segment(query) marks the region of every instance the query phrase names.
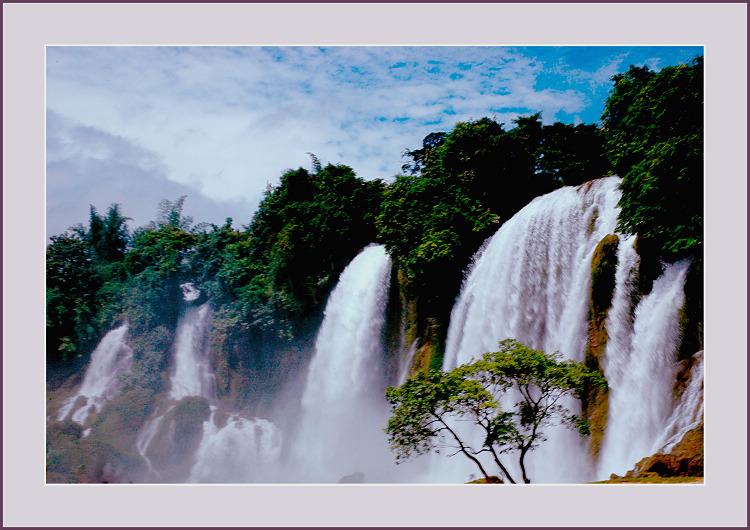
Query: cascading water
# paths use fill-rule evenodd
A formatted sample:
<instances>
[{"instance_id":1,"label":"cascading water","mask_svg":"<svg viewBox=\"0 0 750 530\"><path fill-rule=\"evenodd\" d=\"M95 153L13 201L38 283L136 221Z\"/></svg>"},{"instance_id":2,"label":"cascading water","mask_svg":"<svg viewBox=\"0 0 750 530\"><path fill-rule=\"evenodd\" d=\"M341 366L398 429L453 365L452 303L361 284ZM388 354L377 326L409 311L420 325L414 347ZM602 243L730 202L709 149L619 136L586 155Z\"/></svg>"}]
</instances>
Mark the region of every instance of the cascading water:
<instances>
[{"instance_id":1,"label":"cascading water","mask_svg":"<svg viewBox=\"0 0 750 530\"><path fill-rule=\"evenodd\" d=\"M415 339L401 357L402 357L399 363L398 378L398 386L403 385L409 376L411 368L418 346L418 340Z\"/></svg>"},{"instance_id":2,"label":"cascading water","mask_svg":"<svg viewBox=\"0 0 750 530\"><path fill-rule=\"evenodd\" d=\"M169 397L176 401L189 396L198 396L210 399L215 398L215 377L211 369L208 357L207 339L210 322L210 306L208 302L196 307L194 303L200 296L200 291L191 283L180 284L183 295L183 299L188 305L178 323L173 350L173 369L170 378L171 385ZM149 475L160 476L148 455L149 447L158 433L165 416L175 407L173 403L164 408L156 410L151 418L142 426L136 441L136 448L146 462Z\"/></svg>"},{"instance_id":3,"label":"cascading water","mask_svg":"<svg viewBox=\"0 0 750 530\"><path fill-rule=\"evenodd\" d=\"M201 293L190 283L181 286L186 307L176 330L169 395L161 397L153 416L140 428L135 445L145 462L138 472L143 480L207 482L463 482L475 468L465 460L438 455L397 468L383 431L389 416L383 392L387 384L404 382L419 345L417 341L403 345L396 381L385 381L383 331L392 264L382 245L365 248L345 269L328 301L301 397L299 422L293 412L278 425L295 425L282 431L269 421L222 408L209 362L207 340L211 316L208 303L198 305ZM509 337L546 352L560 351L566 358L582 362L586 346L592 254L600 239L616 230L620 179L612 177L538 197L500 228L476 254L452 313L446 343L444 369L448 370L496 348L499 341ZM644 456L668 451L703 420L703 352L695 354L687 383L677 400L674 391L678 366L675 354L680 341L678 317L683 304L687 262L664 265L664 273L654 281L652 291L637 301L634 291L639 265L633 237L620 237L614 292L606 320L607 346L600 362L609 384L607 425L595 463L584 440L572 431L556 427L546 432L548 440L527 456L527 469L534 482L584 482L625 472ZM58 413L58 420L70 418L82 424L118 391L119 376L131 367L133 352L124 341L129 327L125 324L109 332L97 346L77 395L68 399ZM174 425L189 422L191 411L202 411L188 433L191 442L181 444Z\"/></svg>"},{"instance_id":4,"label":"cascading water","mask_svg":"<svg viewBox=\"0 0 750 530\"><path fill-rule=\"evenodd\" d=\"M202 396L210 399L215 396L215 377L211 369L207 353L207 333L210 322L210 307L208 302L197 307L193 306L188 306L177 327L174 349L174 370L171 376L171 383L170 398L178 400L186 396ZM192 302L198 298L199 292L190 284L182 284L185 301Z\"/></svg>"},{"instance_id":5,"label":"cascading water","mask_svg":"<svg viewBox=\"0 0 750 530\"><path fill-rule=\"evenodd\" d=\"M147 464L147 474L145 478L149 478L152 473L155 477L160 478L160 474L154 467L153 463L147 454L147 451L152 441L159 431L159 428L164 417L165 416L161 415L150 419L142 428L136 441L136 448Z\"/></svg>"},{"instance_id":6,"label":"cascading water","mask_svg":"<svg viewBox=\"0 0 750 530\"><path fill-rule=\"evenodd\" d=\"M204 430L201 442L195 454L195 463L192 468L188 482L195 482L264 482L278 480L278 476L272 474L281 449L281 434L274 424L264 419L247 418L235 413L229 415L221 426L217 425L217 407L211 406L211 417L204 424Z\"/></svg>"},{"instance_id":7,"label":"cascading water","mask_svg":"<svg viewBox=\"0 0 750 530\"><path fill-rule=\"evenodd\" d=\"M196 307L200 293L191 283L181 284L184 301L188 304L178 324L173 349L173 367L169 397L173 401L165 403L141 429L135 446L146 463L147 469L143 480L165 480L184 469L189 482L258 482L277 478L265 472L273 469L281 448L281 434L270 421L223 410L216 397L215 378L209 362L207 340L210 322L210 307L208 302ZM211 402L209 418L202 424L199 442L194 454L189 454L175 435L177 422L190 421L190 418L180 417L180 405L195 403L193 410L200 410L200 403ZM150 447L156 440L161 448L161 460L155 464L149 454ZM167 478L162 477L165 470Z\"/></svg>"},{"instance_id":8,"label":"cascading water","mask_svg":"<svg viewBox=\"0 0 750 530\"><path fill-rule=\"evenodd\" d=\"M606 235L616 233L620 178L608 177L574 188L564 188L537 198L504 224L476 255L453 310L446 343L444 369L449 370L495 349L499 341L510 337L549 353L556 351L579 363L584 359L587 337L591 260L597 244ZM603 441L595 466L583 439L563 428L550 429L547 441L527 457L530 474L534 482L583 482L632 468L637 461L659 449L695 423L702 396L700 383L691 383L683 396L684 412L673 411L672 392L676 371L675 352L679 342L678 313L684 299L684 283L688 263L666 265L664 274L655 281L652 291L633 309L632 297L639 259L634 249L634 237L620 237L613 301L605 323L609 337L602 366L609 383L609 413ZM702 365L695 367L694 377L702 383ZM566 404L574 410L577 405L571 401Z\"/></svg>"},{"instance_id":9,"label":"cascading water","mask_svg":"<svg viewBox=\"0 0 750 530\"><path fill-rule=\"evenodd\" d=\"M324 319L318 334L302 400L302 417L295 449L302 482L337 482L344 477L363 472L365 482L384 481L394 466L383 430L387 422L387 405L383 396L385 384L377 378L382 372L382 332L391 268L390 259L382 246L369 246L359 253L343 272L326 305Z\"/></svg>"},{"instance_id":10,"label":"cascading water","mask_svg":"<svg viewBox=\"0 0 750 530\"><path fill-rule=\"evenodd\" d=\"M532 348L551 353L559 350L566 358L581 362L585 356L588 302L592 256L597 244L604 236L613 232L616 225L619 178L599 179L579 188L565 188L535 199L500 228L476 258L452 312L447 339L443 368L448 370L496 349L500 340L512 337ZM535 482L581 482L591 474L584 442L577 434L566 429L549 429L547 442L528 456L528 469Z\"/></svg>"},{"instance_id":11,"label":"cascading water","mask_svg":"<svg viewBox=\"0 0 750 530\"><path fill-rule=\"evenodd\" d=\"M604 358L603 369L610 387L607 425L599 456L598 471L599 478L608 478L611 473L623 475L638 461L658 450L659 441L674 407L672 393L677 367L675 354L680 342L679 313L684 301L684 285L688 262L665 265L664 273L654 282L651 292L640 301L635 309L632 324L619 313L630 311L629 304L633 270L623 272L631 278L616 287L612 310L607 320L607 328L610 333ZM621 254L627 263L632 262L633 248L629 244Z\"/></svg>"},{"instance_id":12,"label":"cascading water","mask_svg":"<svg viewBox=\"0 0 750 530\"><path fill-rule=\"evenodd\" d=\"M702 350L693 355L693 364L689 381L682 395L679 403L672 413L662 434L656 445L659 453L669 453L676 444L680 442L686 433L699 426L703 419L704 402L703 397L704 355Z\"/></svg>"},{"instance_id":13,"label":"cascading water","mask_svg":"<svg viewBox=\"0 0 750 530\"><path fill-rule=\"evenodd\" d=\"M104 403L115 395L119 388L119 376L131 369L133 352L125 341L128 328L127 323L112 330L105 335L92 353L89 366L86 371L83 382L78 392L74 397L68 398L58 413L58 420L64 420L82 398L86 401L73 412L71 419L81 425L85 423L93 405L97 413L101 412Z\"/></svg>"},{"instance_id":14,"label":"cascading water","mask_svg":"<svg viewBox=\"0 0 750 530\"><path fill-rule=\"evenodd\" d=\"M606 235L614 232L616 224L619 179L612 177L591 182L590 187L565 188L535 199L500 228L475 262L452 313L446 346L444 369L451 369L497 347L499 341L506 338L515 338L533 348L551 352L559 350L569 358L580 362L584 356L591 260L596 245Z\"/></svg>"}]
</instances>

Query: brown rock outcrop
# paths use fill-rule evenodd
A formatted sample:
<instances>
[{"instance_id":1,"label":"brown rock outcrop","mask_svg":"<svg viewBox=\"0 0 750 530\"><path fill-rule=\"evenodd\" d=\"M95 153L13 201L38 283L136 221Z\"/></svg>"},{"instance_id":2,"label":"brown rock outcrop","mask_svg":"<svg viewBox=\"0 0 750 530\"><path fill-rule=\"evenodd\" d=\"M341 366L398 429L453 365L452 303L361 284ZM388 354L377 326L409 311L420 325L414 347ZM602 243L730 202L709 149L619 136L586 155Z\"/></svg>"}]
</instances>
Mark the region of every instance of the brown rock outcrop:
<instances>
[{"instance_id":1,"label":"brown rock outcrop","mask_svg":"<svg viewBox=\"0 0 750 530\"><path fill-rule=\"evenodd\" d=\"M666 477L703 476L703 456L704 452L703 443L703 424L688 432L669 454L657 453L638 462L633 470L628 471L626 478L654 475Z\"/></svg>"}]
</instances>

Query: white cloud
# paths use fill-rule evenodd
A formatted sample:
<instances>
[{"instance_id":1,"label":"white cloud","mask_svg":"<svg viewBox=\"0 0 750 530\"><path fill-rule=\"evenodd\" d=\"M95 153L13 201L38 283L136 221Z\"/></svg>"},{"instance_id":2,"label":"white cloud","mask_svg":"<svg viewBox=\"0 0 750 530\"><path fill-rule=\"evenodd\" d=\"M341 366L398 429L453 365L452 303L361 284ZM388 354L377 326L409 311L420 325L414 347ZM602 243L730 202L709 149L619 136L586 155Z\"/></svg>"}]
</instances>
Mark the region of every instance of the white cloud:
<instances>
[{"instance_id":1,"label":"white cloud","mask_svg":"<svg viewBox=\"0 0 750 530\"><path fill-rule=\"evenodd\" d=\"M47 108L78 126L77 146L67 145L67 162L76 166L80 179L92 178L84 173L84 160L95 161L105 172L107 163L115 164L112 173L127 179L127 171L199 193L211 200L249 203L254 208L268 182L275 183L286 168L310 167L309 151L324 161L345 163L365 178L390 178L401 170L403 149L418 147L428 132L451 129L456 122L495 115L510 128L513 117L540 111L546 124L568 114L574 119L591 104L590 91L604 85L619 63L613 59L591 71L565 71L591 86L537 87L537 78L551 67L516 50L497 47L354 47L236 48L214 47L51 47L47 49ZM61 177L52 157L47 177L50 188L71 188L75 180L54 181ZM113 149L116 143L121 151L94 153L97 149ZM134 160L123 165L128 148ZM90 130L99 141L81 135Z\"/></svg>"},{"instance_id":2,"label":"white cloud","mask_svg":"<svg viewBox=\"0 0 750 530\"><path fill-rule=\"evenodd\" d=\"M131 218L129 225L131 229L144 225L155 218L159 202L163 199L174 200L182 195L187 195L184 213L194 217L196 222L204 221L222 225L227 217L233 217L235 227L248 223L260 197L259 192L253 200L215 201L204 196L195 188L168 180L165 176L166 170L158 155L126 139L95 128L78 124L53 112L47 111L47 237L59 234L76 224L88 222L90 204L103 214L112 203L120 203L123 215Z\"/></svg>"}]
</instances>

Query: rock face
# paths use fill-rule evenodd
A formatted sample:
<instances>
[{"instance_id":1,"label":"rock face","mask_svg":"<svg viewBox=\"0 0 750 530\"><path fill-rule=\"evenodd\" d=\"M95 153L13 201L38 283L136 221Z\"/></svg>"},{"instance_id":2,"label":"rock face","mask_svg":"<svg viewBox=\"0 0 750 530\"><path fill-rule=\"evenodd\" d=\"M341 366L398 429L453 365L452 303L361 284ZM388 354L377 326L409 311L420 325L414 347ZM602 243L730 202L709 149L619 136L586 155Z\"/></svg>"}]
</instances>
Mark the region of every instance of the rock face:
<instances>
[{"instance_id":1,"label":"rock face","mask_svg":"<svg viewBox=\"0 0 750 530\"><path fill-rule=\"evenodd\" d=\"M345 484L364 483L365 479L364 473L360 472L354 472L356 473L342 477L339 481L339 483Z\"/></svg>"},{"instance_id":2,"label":"rock face","mask_svg":"<svg viewBox=\"0 0 750 530\"><path fill-rule=\"evenodd\" d=\"M585 356L586 367L592 370L602 372L601 365L608 338L605 322L608 310L611 304L615 283L615 273L617 266L617 251L619 243L619 236L611 234L604 237L597 246L592 257L591 282L589 305L589 325L587 335L587 346ZM596 459L601 443L606 423L608 411L608 391L592 388L586 392L582 405L583 411L590 426L591 434L590 445L592 456Z\"/></svg>"},{"instance_id":3,"label":"rock face","mask_svg":"<svg viewBox=\"0 0 750 530\"><path fill-rule=\"evenodd\" d=\"M405 273L401 270L397 270L391 285L391 293L398 293L392 299L398 303L401 328L398 332L404 354L409 345L414 344L416 349L407 369L407 375L411 376L420 371L427 372L432 368L439 368L442 360L447 323L440 323L437 318L426 316L419 299L409 294Z\"/></svg>"},{"instance_id":4,"label":"rock face","mask_svg":"<svg viewBox=\"0 0 750 530\"><path fill-rule=\"evenodd\" d=\"M657 453L638 462L633 470L628 471L625 478L631 478L651 476L672 477L697 476L703 476L703 459L704 455L703 434L703 423L696 428L688 432L669 454Z\"/></svg>"},{"instance_id":5,"label":"rock face","mask_svg":"<svg viewBox=\"0 0 750 530\"><path fill-rule=\"evenodd\" d=\"M192 458L203 436L203 423L210 417L210 407L207 399L199 396L189 396L183 398L165 412L155 425L155 433L144 447L144 455L160 470L159 480L179 482L184 481L189 473L192 462Z\"/></svg>"}]
</instances>

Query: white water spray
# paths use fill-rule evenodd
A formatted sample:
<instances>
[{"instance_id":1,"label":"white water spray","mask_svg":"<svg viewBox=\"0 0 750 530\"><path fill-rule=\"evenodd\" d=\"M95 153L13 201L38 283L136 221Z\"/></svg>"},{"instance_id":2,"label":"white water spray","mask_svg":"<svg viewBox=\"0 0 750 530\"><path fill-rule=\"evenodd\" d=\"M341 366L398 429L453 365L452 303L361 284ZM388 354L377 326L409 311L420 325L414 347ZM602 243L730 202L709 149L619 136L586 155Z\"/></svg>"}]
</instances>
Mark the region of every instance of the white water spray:
<instances>
[{"instance_id":1,"label":"white water spray","mask_svg":"<svg viewBox=\"0 0 750 530\"><path fill-rule=\"evenodd\" d=\"M217 407L211 406L211 417L203 425L203 436L195 455L195 461L188 482L265 482L279 480L279 477L269 474L279 457L281 449L281 434L271 422L263 419L247 418L235 413L229 415L224 425L218 426L216 418Z\"/></svg>"},{"instance_id":2,"label":"white water spray","mask_svg":"<svg viewBox=\"0 0 750 530\"><path fill-rule=\"evenodd\" d=\"M294 452L297 458L302 482L337 482L343 477L363 473L366 482L388 480L388 474L394 466L383 429L387 423L387 405L383 396L382 365L383 351L381 337L391 266L390 259L382 246L369 246L359 253L343 272L326 305L324 319L318 334L302 400L302 418Z\"/></svg>"},{"instance_id":3,"label":"white water spray","mask_svg":"<svg viewBox=\"0 0 750 530\"><path fill-rule=\"evenodd\" d=\"M119 376L131 369L133 352L124 340L128 330L128 324L124 324L105 335L92 353L89 366L86 371L83 382L77 394L67 399L58 413L58 421L66 418L81 397L85 398L85 403L73 412L71 419L83 426L93 406L97 413L101 412L105 402L113 397L119 389Z\"/></svg>"},{"instance_id":4,"label":"white water spray","mask_svg":"<svg viewBox=\"0 0 750 530\"><path fill-rule=\"evenodd\" d=\"M678 318L684 299L684 283L689 263L666 264L664 273L654 282L651 292L641 300L635 310L632 325L618 313L628 307L629 294L626 281L621 294L616 292L613 314L607 316L607 329L611 333L604 356L603 369L609 385L609 410L606 429L599 455L598 476L607 479L612 472L622 476L639 461L655 452L674 407L672 392L677 370L676 352L681 339ZM626 256L634 251L624 248L626 263L631 260Z\"/></svg>"},{"instance_id":5,"label":"white water spray","mask_svg":"<svg viewBox=\"0 0 750 530\"><path fill-rule=\"evenodd\" d=\"M689 431L695 429L703 421L704 403L703 397L704 387L703 383L704 375L704 354L702 350L694 354L690 378L678 405L672 413L663 432L656 445L659 453L669 453L682 439Z\"/></svg>"},{"instance_id":6,"label":"white water spray","mask_svg":"<svg viewBox=\"0 0 750 530\"><path fill-rule=\"evenodd\" d=\"M177 327L174 349L174 370L171 376L171 383L170 398L177 400L187 396L202 396L210 399L215 396L215 376L212 371L208 357L207 332L210 324L210 307L208 302L197 307L189 306L186 310ZM185 301L192 301L198 298L199 292L190 284L181 285Z\"/></svg>"},{"instance_id":7,"label":"white water spray","mask_svg":"<svg viewBox=\"0 0 750 530\"><path fill-rule=\"evenodd\" d=\"M588 303L592 256L597 245L604 236L615 231L620 178L611 177L573 188L564 188L535 199L501 227L476 258L452 312L446 345L444 369L449 370L497 349L499 341L512 337L532 348L551 353L559 350L564 357L579 362L585 357ZM578 482L586 480L590 472L584 441L573 431L561 428L548 430L548 441L527 457L529 472L535 482ZM569 401L568 406L575 408L576 404Z\"/></svg>"}]
</instances>

